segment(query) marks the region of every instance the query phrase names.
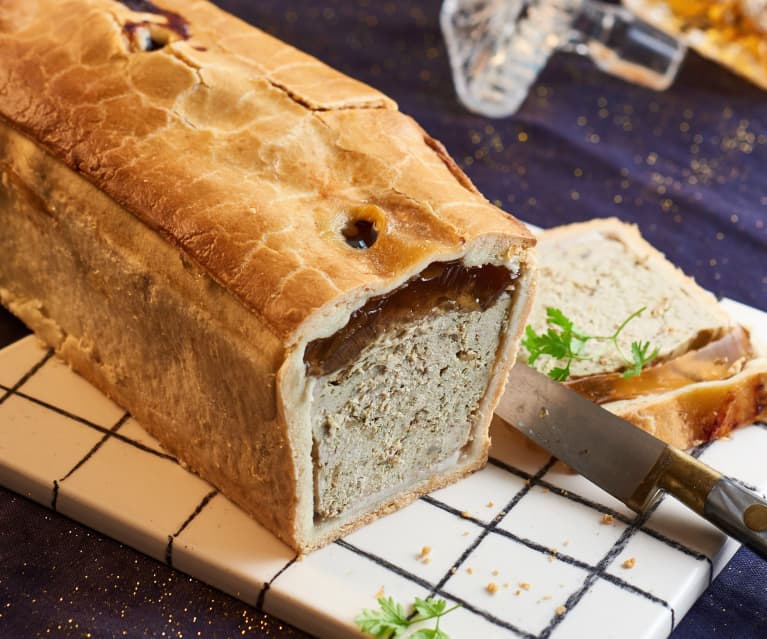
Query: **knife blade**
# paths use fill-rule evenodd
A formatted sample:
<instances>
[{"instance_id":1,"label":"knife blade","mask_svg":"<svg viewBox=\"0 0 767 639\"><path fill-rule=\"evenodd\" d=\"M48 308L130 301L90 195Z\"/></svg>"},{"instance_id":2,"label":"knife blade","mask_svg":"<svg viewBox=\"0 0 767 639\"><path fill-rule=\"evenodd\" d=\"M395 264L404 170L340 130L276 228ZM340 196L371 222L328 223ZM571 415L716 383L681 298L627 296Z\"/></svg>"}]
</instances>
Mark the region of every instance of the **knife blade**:
<instances>
[{"instance_id":1,"label":"knife blade","mask_svg":"<svg viewBox=\"0 0 767 639\"><path fill-rule=\"evenodd\" d=\"M644 512L664 490L714 524L767 559L767 503L758 495L691 456L665 443L521 362L517 362L510 373L505 390L495 411L500 417L578 472L637 512Z\"/></svg>"}]
</instances>

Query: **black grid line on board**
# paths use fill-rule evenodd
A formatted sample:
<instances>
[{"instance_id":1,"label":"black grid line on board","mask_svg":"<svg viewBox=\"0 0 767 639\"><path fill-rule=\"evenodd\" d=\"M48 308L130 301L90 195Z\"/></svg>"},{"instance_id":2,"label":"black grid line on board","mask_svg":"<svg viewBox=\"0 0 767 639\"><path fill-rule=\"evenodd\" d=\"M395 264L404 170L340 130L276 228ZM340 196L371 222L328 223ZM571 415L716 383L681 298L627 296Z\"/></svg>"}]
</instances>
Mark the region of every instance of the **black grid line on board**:
<instances>
[{"instance_id":1,"label":"black grid line on board","mask_svg":"<svg viewBox=\"0 0 767 639\"><path fill-rule=\"evenodd\" d=\"M585 570L589 575L597 572L599 577L626 591L639 596L653 603L670 610L673 619L674 612L670 605L667 601L632 584L616 576L600 570L599 564L593 565L573 557L561 551L554 551L550 548L533 540L522 537L500 528L494 527L489 531L493 534L505 537L528 548L567 564ZM458 510L429 496L425 501L454 515L471 521L479 526L490 526L473 518L467 517ZM560 617L564 615L556 615Z\"/></svg>"},{"instance_id":2,"label":"black grid line on board","mask_svg":"<svg viewBox=\"0 0 767 639\"><path fill-rule=\"evenodd\" d=\"M608 514L616 520L628 525L632 525L636 520L636 515L628 516L620 512L571 492L567 490L550 483L545 480L539 480L538 485L564 498L598 511L603 514ZM682 543L667 536L643 524L642 531L652 537L672 547L681 552L694 558L707 561L711 564L711 558L706 555L687 546Z\"/></svg>"},{"instance_id":3,"label":"black grid line on board","mask_svg":"<svg viewBox=\"0 0 767 639\"><path fill-rule=\"evenodd\" d=\"M620 512L568 490L560 487L541 478L534 481L536 485L571 501L590 508L602 514L606 514L623 523L630 526L636 521L636 515L628 516ZM709 582L713 581L713 562L710 557L679 542L650 527L646 523L641 526L642 532L690 557L707 562L709 566ZM516 476L532 482L533 476L527 473L494 458L490 458L489 463Z\"/></svg>"},{"instance_id":4,"label":"black grid line on board","mask_svg":"<svg viewBox=\"0 0 767 639\"><path fill-rule=\"evenodd\" d=\"M708 564L709 584L713 578L713 563L711 558L646 526L648 520L663 500L659 499L648 511L634 518L630 518L618 512L609 513L627 524L627 528L597 565L593 566L560 552L554 553L548 548L531 540L520 538L505 530L496 528L495 524L506 515L510 508L503 509L489 527L493 533L508 537L532 549L555 557L567 563L587 570L589 573L582 587L569 598L565 605L566 610L564 614L553 617L544 631L540 634L540 639L546 639L564 619L569 611L584 597L599 577L625 590L661 606L669 611L672 630L676 621L676 613L672 606L665 600L606 572L606 568L638 531L645 533L675 550ZM532 486L536 485L556 491L560 496L565 497L603 513L610 510L598 503L566 490L557 487L542 479L553 465L552 460L534 475L516 468L502 461L491 458L490 463L526 481L526 489L522 489L509 506L513 507ZM480 521L465 515L449 505L441 503L432 497L426 496L421 499L481 526L487 526ZM709 442L694 449L691 453L697 459L713 442ZM443 582L432 590L433 595L442 592ZM469 551L461 558L465 560Z\"/></svg>"},{"instance_id":5,"label":"black grid line on board","mask_svg":"<svg viewBox=\"0 0 767 639\"><path fill-rule=\"evenodd\" d=\"M430 591L430 596L439 596L455 601L473 613L498 626L512 631L525 639L547 639L568 614L586 595L598 580L603 580L661 607L668 611L671 632L676 624L676 611L667 601L606 571L610 564L620 553L637 532L643 532L679 552L709 564L709 582L712 571L712 562L709 557L646 527L647 521L663 501L664 496L657 500L650 509L632 519L613 511L600 504L546 482L542 478L557 461L552 457L538 472L533 475L496 459L490 459L491 463L525 480L526 484L489 525L454 508L428 495L420 499L484 529L484 531L438 583L433 585L426 580L376 554L357 547L344 540L337 540L336 544ZM531 549L587 571L587 575L581 587L570 596L565 604L565 612L554 616L540 634L536 635L523 630L467 601L450 593L444 586L449 578L487 534L494 534L506 537ZM592 565L560 552L553 553L551 549L531 540L522 538L502 529L497 528L497 524L522 498L535 485L547 488L602 513L608 512L628 525L626 529L597 564ZM714 442L708 442L691 451L691 456L698 457Z\"/></svg>"},{"instance_id":6,"label":"black grid line on board","mask_svg":"<svg viewBox=\"0 0 767 639\"><path fill-rule=\"evenodd\" d=\"M264 611L264 603L266 595L277 578L280 576L298 560L298 554L290 560L267 582L262 587L257 599L255 607L257 611L262 612Z\"/></svg>"},{"instance_id":7,"label":"black grid line on board","mask_svg":"<svg viewBox=\"0 0 767 639\"><path fill-rule=\"evenodd\" d=\"M628 528L608 552L609 559L604 558L600 564L592 565L561 552L554 552L549 548L535 541L522 538L497 527L501 519L517 505L533 486L540 485L543 477L556 463L556 458L550 458L546 464L533 475L497 460L493 460L494 464L525 480L526 484L498 514L490 524L486 524L430 496L421 497L423 501L482 527L484 531L453 565L443 578L430 591L432 596L446 596L458 601L460 600L443 588L448 580L488 534L501 535L542 554L553 557L568 564L585 570L592 581L602 578L628 592L643 598L669 611L673 628L675 613L669 602L604 571L607 566L644 522L642 518L630 522ZM563 620L572 606L583 597L591 586L589 581L587 589L582 588L577 601L573 598L579 590L568 600L570 607L566 604L564 614L558 614L549 622L549 626L555 626ZM466 608L503 627L508 627L505 622L498 624L497 618L473 605ZM580 497L582 502L600 512L604 510L602 506ZM553 627L548 632L544 631L537 639L548 637ZM514 631L526 636L525 632L513 627ZM623 544L616 548L624 536Z\"/></svg>"},{"instance_id":8,"label":"black grid line on board","mask_svg":"<svg viewBox=\"0 0 767 639\"><path fill-rule=\"evenodd\" d=\"M213 489L204 496L192 512L179 527L174 533L168 535L168 537L165 554L165 561L168 566L173 567L173 545L174 541L204 509L207 505L218 493L218 489Z\"/></svg>"},{"instance_id":9,"label":"black grid line on board","mask_svg":"<svg viewBox=\"0 0 767 639\"><path fill-rule=\"evenodd\" d=\"M60 483L69 477L81 467L110 439L115 439L144 452L178 464L178 460L173 456L153 448L119 433L119 429L130 417L130 413L125 412L111 428L106 428L78 415L32 396L19 390L54 354L52 350L48 350L42 358L32 367L11 387L0 384L0 405L10 396L16 396L39 406L79 424L83 425L102 434L102 438L61 478L53 481L51 507L55 512ZM195 508L175 532L168 536L165 556L166 563L172 567L173 542L203 510L212 499L219 493L214 489L205 495ZM265 596L274 581L298 560L296 555L280 569L260 590L256 606L259 611L263 611L263 604Z\"/></svg>"},{"instance_id":10,"label":"black grid line on board","mask_svg":"<svg viewBox=\"0 0 767 639\"><path fill-rule=\"evenodd\" d=\"M387 570L416 584L429 591L429 596L436 596L448 599L460 604L464 608L497 626L512 631L525 639L539 639L539 635L526 631L507 621L500 618L463 598L456 595L444 587L438 589L426 580L394 563L373 553L358 547L345 540L336 540L335 544ZM604 573L600 578L641 597L670 610L669 604L662 599L609 573ZM574 564L589 570L595 570L596 567L574 559ZM547 554L551 551L547 549L542 550ZM475 521L478 526L486 525ZM498 534L502 531L494 531Z\"/></svg>"},{"instance_id":11,"label":"black grid line on board","mask_svg":"<svg viewBox=\"0 0 767 639\"><path fill-rule=\"evenodd\" d=\"M88 461L119 429L129 418L129 415L126 411L118 420L113 427L103 434L102 438L77 462L74 465L65 475L57 480L53 479L53 485L52 498L50 508L55 511L57 510L57 500L61 483L68 478Z\"/></svg>"},{"instance_id":12,"label":"black grid line on board","mask_svg":"<svg viewBox=\"0 0 767 639\"><path fill-rule=\"evenodd\" d=\"M483 530L466 549L439 581L433 591L441 590L443 586L487 536L490 532L494 530L502 518L516 506L529 491L537 480L547 473L550 468L556 463L556 459L552 456L525 484L496 516L491 523L482 526ZM459 513L458 517L467 518Z\"/></svg>"},{"instance_id":13,"label":"black grid line on board","mask_svg":"<svg viewBox=\"0 0 767 639\"><path fill-rule=\"evenodd\" d=\"M0 402L13 395L17 396L89 428L101 433L102 437L62 478L53 481L51 507L55 512L60 484L72 475L80 468L110 439L116 439L142 451L178 464L177 459L169 454L156 450L142 443L120 434L119 429L131 416L126 411L111 428L106 428L71 412L17 390L26 382L51 358L53 351L48 351L45 356L38 362L12 387L0 386L0 390L4 391ZM173 542L203 510L208 503L219 493L214 489L207 493L176 531L168 536L165 554L165 562L172 568ZM262 608L264 597L272 582L296 561L298 557L294 557L268 582L264 584L259 594L258 601Z\"/></svg>"},{"instance_id":14,"label":"black grid line on board","mask_svg":"<svg viewBox=\"0 0 767 639\"><path fill-rule=\"evenodd\" d=\"M637 515L629 516L606 506L600 503L586 498L578 494L558 486L542 478L535 479L532 475L491 457L489 461L495 466L536 485L569 500L592 509L602 514L606 514L623 523L630 526L636 522ZM713 570L713 563L710 557L683 544L649 527L645 523L640 527L643 532L680 552L699 560L707 561ZM699 447L691 453L697 457L704 451L705 447Z\"/></svg>"},{"instance_id":15,"label":"black grid line on board","mask_svg":"<svg viewBox=\"0 0 767 639\"><path fill-rule=\"evenodd\" d=\"M538 639L548 639L556 627L560 625L567 615L586 595L591 589L599 577L605 574L608 567L612 562L622 551L637 532L641 530L666 497L662 494L651 506L637 517L623 532L596 566L594 571L588 574L581 587L568 598L564 605L566 612L562 615L555 615L540 635ZM712 443L707 442L691 451L691 455L697 459ZM674 629L676 622L675 610L667 604L670 614L670 624L669 633Z\"/></svg>"},{"instance_id":16,"label":"black grid line on board","mask_svg":"<svg viewBox=\"0 0 767 639\"><path fill-rule=\"evenodd\" d=\"M439 596L451 600L497 626L514 632L525 639L536 639L535 635L525 631L511 623L499 618L491 613L480 608L462 598L436 587L426 580L405 569L400 566L381 557L358 547L345 540L336 540L335 544L386 569L391 572L412 582L429 591L429 596Z\"/></svg>"},{"instance_id":17,"label":"black grid line on board","mask_svg":"<svg viewBox=\"0 0 767 639\"><path fill-rule=\"evenodd\" d=\"M17 390L9 393L15 396L26 400L96 431L127 444L142 451L178 464L178 460L174 456L162 451L155 449L129 437L122 435L119 431L111 432L111 430L66 410ZM9 390L6 386L0 385L0 390ZM125 421L131 416L127 413Z\"/></svg>"},{"instance_id":18,"label":"black grid line on board","mask_svg":"<svg viewBox=\"0 0 767 639\"><path fill-rule=\"evenodd\" d=\"M569 500L599 511L601 514L607 514L624 523L629 524L633 522L635 518L634 516L629 517L622 513L600 503L586 498L578 494L551 483L542 477L535 480L536 485ZM512 466L500 460L490 457L488 463L515 476L523 479L527 482L533 481L533 475Z\"/></svg>"},{"instance_id":19,"label":"black grid line on board","mask_svg":"<svg viewBox=\"0 0 767 639\"><path fill-rule=\"evenodd\" d=\"M460 597L454 595L447 591L441 590L436 593L442 597L461 605L461 607L469 611L498 626L516 633L522 639L537 639L536 634L522 630L509 622L500 619L491 614L472 603Z\"/></svg>"},{"instance_id":20,"label":"black grid line on board","mask_svg":"<svg viewBox=\"0 0 767 639\"><path fill-rule=\"evenodd\" d=\"M434 506L446 510L483 528L483 532L452 567L457 569L488 534L500 534L539 552L551 555L551 550L531 540L523 539L496 527L497 523L515 506L534 485L546 488L599 512L608 513L629 526L597 565L593 566L559 552L555 554L557 559L581 568L590 572L581 588L571 595L565 605L566 613L553 618L543 632L536 636L520 629L444 589L444 585L453 573L452 569L435 585L373 554L358 548L341 539L337 544L429 590L432 594L452 599L470 611L501 627L508 629L527 639L547 639L553 631L564 619L567 613L583 598L598 579L602 579L670 610L672 630L675 624L674 611L667 602L607 572L606 568L621 551L636 532L640 530L680 552L712 563L709 558L645 526L650 516L660 504L660 499L650 510L633 520L602 505L560 488L542 479L557 460L551 458L534 476L496 459L491 459L490 463L526 480L526 484L489 525L467 516L429 496L421 499ZM10 387L0 385L0 404L13 395L23 398L102 433L104 437L65 476L62 481L83 464L109 438L118 439L145 452L162 457L177 463L175 458L122 435L117 431L130 415L124 414L112 428L108 429L18 390L52 357L53 351L47 351L44 357L25 373L17 383ZM172 538L177 535L197 516L216 493L211 490L174 535L170 535L167 556L172 557ZM295 558L290 561L263 586L257 601L262 609L264 598L272 583L295 562ZM692 452L698 458L712 442L708 442ZM767 422L758 422L758 426L767 430Z\"/></svg>"},{"instance_id":21,"label":"black grid line on board","mask_svg":"<svg viewBox=\"0 0 767 639\"><path fill-rule=\"evenodd\" d=\"M9 397L17 393L19 388L29 380L53 355L53 350L48 350L38 362L37 362L26 372L22 376L13 386L9 387L0 385L0 389L4 391L2 395L0 395L0 405Z\"/></svg>"},{"instance_id":22,"label":"black grid line on board","mask_svg":"<svg viewBox=\"0 0 767 639\"><path fill-rule=\"evenodd\" d=\"M628 543L639 530L641 526L661 503L662 499L656 502L651 508L637 518L634 524L627 527L596 566L594 570L587 575L581 587L572 594L564 604L565 613L561 615L555 615L540 634L538 639L548 639L556 627L562 623L570 611L586 596L598 579L605 574L608 567L617 556L621 553ZM669 633L673 630L675 623L675 610L665 601L663 606L670 611L670 622Z\"/></svg>"},{"instance_id":23,"label":"black grid line on board","mask_svg":"<svg viewBox=\"0 0 767 639\"><path fill-rule=\"evenodd\" d=\"M88 453L82 458L59 480L60 482L65 480L75 472L91 458L122 426L130 416L127 412L122 415L111 429L103 435L102 439L94 445Z\"/></svg>"},{"instance_id":24,"label":"black grid line on board","mask_svg":"<svg viewBox=\"0 0 767 639\"><path fill-rule=\"evenodd\" d=\"M572 566L588 571L594 570L594 566L585 561L578 559L558 550L555 551L549 547L534 540L523 537L504 529L494 527L488 532L504 537L539 553L554 558ZM485 529L490 529L489 525L484 523L480 520L467 516L456 508L430 497L423 498L421 499L432 505L456 516L469 521ZM453 568L450 568L450 575L454 574Z\"/></svg>"},{"instance_id":25,"label":"black grid line on board","mask_svg":"<svg viewBox=\"0 0 767 639\"><path fill-rule=\"evenodd\" d=\"M374 553L370 552L352 544L344 539L337 539L334 543L339 546L369 560L378 565L385 568L389 571L414 583L427 590L433 590L433 584L426 579L415 574L399 565L392 562Z\"/></svg>"}]
</instances>

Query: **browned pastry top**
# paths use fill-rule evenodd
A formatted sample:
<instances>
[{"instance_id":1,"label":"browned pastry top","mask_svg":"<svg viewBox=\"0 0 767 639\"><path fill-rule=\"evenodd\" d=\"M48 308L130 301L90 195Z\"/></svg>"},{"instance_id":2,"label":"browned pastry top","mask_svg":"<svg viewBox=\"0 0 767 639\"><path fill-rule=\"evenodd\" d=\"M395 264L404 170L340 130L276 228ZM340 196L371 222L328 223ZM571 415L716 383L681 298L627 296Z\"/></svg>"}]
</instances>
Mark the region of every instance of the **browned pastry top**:
<instances>
[{"instance_id":1,"label":"browned pastry top","mask_svg":"<svg viewBox=\"0 0 767 639\"><path fill-rule=\"evenodd\" d=\"M374 290L393 278L403 278L434 258L458 252L462 245L481 234L511 234L528 246L533 241L524 226L483 199L438 143L432 140L387 97L200 0L3 0L0 4L0 116L38 142L188 254L256 314L279 336L288 339L311 313L339 296L363 287ZM378 238L370 248L352 248L343 233L358 219L376 223Z\"/></svg>"}]
</instances>

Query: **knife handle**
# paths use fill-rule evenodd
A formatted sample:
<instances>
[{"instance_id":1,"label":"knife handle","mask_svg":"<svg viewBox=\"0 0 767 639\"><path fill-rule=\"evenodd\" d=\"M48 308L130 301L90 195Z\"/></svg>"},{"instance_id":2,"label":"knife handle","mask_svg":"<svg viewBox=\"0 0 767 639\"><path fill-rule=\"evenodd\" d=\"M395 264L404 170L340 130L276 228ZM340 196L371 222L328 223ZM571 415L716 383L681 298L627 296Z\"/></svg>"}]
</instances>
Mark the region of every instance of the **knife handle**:
<instances>
[{"instance_id":1,"label":"knife handle","mask_svg":"<svg viewBox=\"0 0 767 639\"><path fill-rule=\"evenodd\" d=\"M654 489L661 488L738 541L749 547L767 560L767 503L763 498L689 455L673 447L668 446L631 502L627 502L630 507L644 509Z\"/></svg>"},{"instance_id":2,"label":"knife handle","mask_svg":"<svg viewBox=\"0 0 767 639\"><path fill-rule=\"evenodd\" d=\"M767 560L767 502L755 493L745 488L731 479L723 476L713 487L706 498L703 516L735 539L746 545Z\"/></svg>"}]
</instances>

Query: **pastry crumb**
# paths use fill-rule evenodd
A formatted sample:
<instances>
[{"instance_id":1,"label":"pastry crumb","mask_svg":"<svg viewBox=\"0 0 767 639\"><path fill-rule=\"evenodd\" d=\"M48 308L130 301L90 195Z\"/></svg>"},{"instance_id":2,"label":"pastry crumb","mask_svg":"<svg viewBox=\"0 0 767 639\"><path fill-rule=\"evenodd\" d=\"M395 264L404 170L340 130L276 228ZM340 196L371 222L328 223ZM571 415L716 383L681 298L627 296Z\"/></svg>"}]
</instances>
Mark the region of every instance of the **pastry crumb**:
<instances>
[{"instance_id":1,"label":"pastry crumb","mask_svg":"<svg viewBox=\"0 0 767 639\"><path fill-rule=\"evenodd\" d=\"M460 514L462 518L472 518L472 514L467 511L464 511L460 513Z\"/></svg>"},{"instance_id":2,"label":"pastry crumb","mask_svg":"<svg viewBox=\"0 0 767 639\"><path fill-rule=\"evenodd\" d=\"M455 575L457 571L457 569L456 567L452 567L450 570L450 574Z\"/></svg>"},{"instance_id":3,"label":"pastry crumb","mask_svg":"<svg viewBox=\"0 0 767 639\"><path fill-rule=\"evenodd\" d=\"M531 586L529 583L525 582L521 582L518 584L521 589L526 590L530 590Z\"/></svg>"},{"instance_id":4,"label":"pastry crumb","mask_svg":"<svg viewBox=\"0 0 767 639\"><path fill-rule=\"evenodd\" d=\"M509 582L504 582L503 585L504 588L508 589L510 586Z\"/></svg>"},{"instance_id":5,"label":"pastry crumb","mask_svg":"<svg viewBox=\"0 0 767 639\"><path fill-rule=\"evenodd\" d=\"M569 546L571 542L570 541L569 539L563 541L563 546Z\"/></svg>"},{"instance_id":6,"label":"pastry crumb","mask_svg":"<svg viewBox=\"0 0 767 639\"><path fill-rule=\"evenodd\" d=\"M605 525L610 525L614 523L614 518L612 515L608 514L603 514L602 518L601 519L601 523Z\"/></svg>"},{"instance_id":7,"label":"pastry crumb","mask_svg":"<svg viewBox=\"0 0 767 639\"><path fill-rule=\"evenodd\" d=\"M467 567L466 570L467 573L471 575L472 573L473 575L473 569L471 567Z\"/></svg>"},{"instance_id":8,"label":"pastry crumb","mask_svg":"<svg viewBox=\"0 0 767 639\"><path fill-rule=\"evenodd\" d=\"M567 609L564 605L560 606L555 610L555 613L559 616L560 616L564 615L567 610Z\"/></svg>"},{"instance_id":9,"label":"pastry crumb","mask_svg":"<svg viewBox=\"0 0 767 639\"><path fill-rule=\"evenodd\" d=\"M486 507L490 508L494 507L494 502L492 501L488 501L486 505Z\"/></svg>"},{"instance_id":10,"label":"pastry crumb","mask_svg":"<svg viewBox=\"0 0 767 639\"><path fill-rule=\"evenodd\" d=\"M515 590L514 594L516 595L514 596L519 596L521 594L521 590L517 589L518 590Z\"/></svg>"},{"instance_id":11,"label":"pastry crumb","mask_svg":"<svg viewBox=\"0 0 767 639\"><path fill-rule=\"evenodd\" d=\"M552 596L550 595L544 595L542 599L545 601L548 601L552 599Z\"/></svg>"},{"instance_id":12,"label":"pastry crumb","mask_svg":"<svg viewBox=\"0 0 767 639\"><path fill-rule=\"evenodd\" d=\"M463 537L464 535L464 537L469 535L470 534L469 531L465 531L462 535Z\"/></svg>"},{"instance_id":13,"label":"pastry crumb","mask_svg":"<svg viewBox=\"0 0 767 639\"><path fill-rule=\"evenodd\" d=\"M376 600L385 596L385 589L383 585L382 585L376 593L375 596Z\"/></svg>"},{"instance_id":14,"label":"pastry crumb","mask_svg":"<svg viewBox=\"0 0 767 639\"><path fill-rule=\"evenodd\" d=\"M427 556L422 559L421 558L421 563L425 564L429 564L431 562L431 558Z\"/></svg>"},{"instance_id":15,"label":"pastry crumb","mask_svg":"<svg viewBox=\"0 0 767 639\"><path fill-rule=\"evenodd\" d=\"M632 558L627 559L622 563L622 567L625 569L633 569L636 564L636 560L634 557L630 557Z\"/></svg>"},{"instance_id":16,"label":"pastry crumb","mask_svg":"<svg viewBox=\"0 0 767 639\"><path fill-rule=\"evenodd\" d=\"M492 575L494 576L498 576L499 574L499 570L497 569L493 569L491 572Z\"/></svg>"},{"instance_id":17,"label":"pastry crumb","mask_svg":"<svg viewBox=\"0 0 767 639\"><path fill-rule=\"evenodd\" d=\"M496 583L494 582L489 582L486 587L486 589L490 594L494 594L498 591L498 587Z\"/></svg>"}]
</instances>

